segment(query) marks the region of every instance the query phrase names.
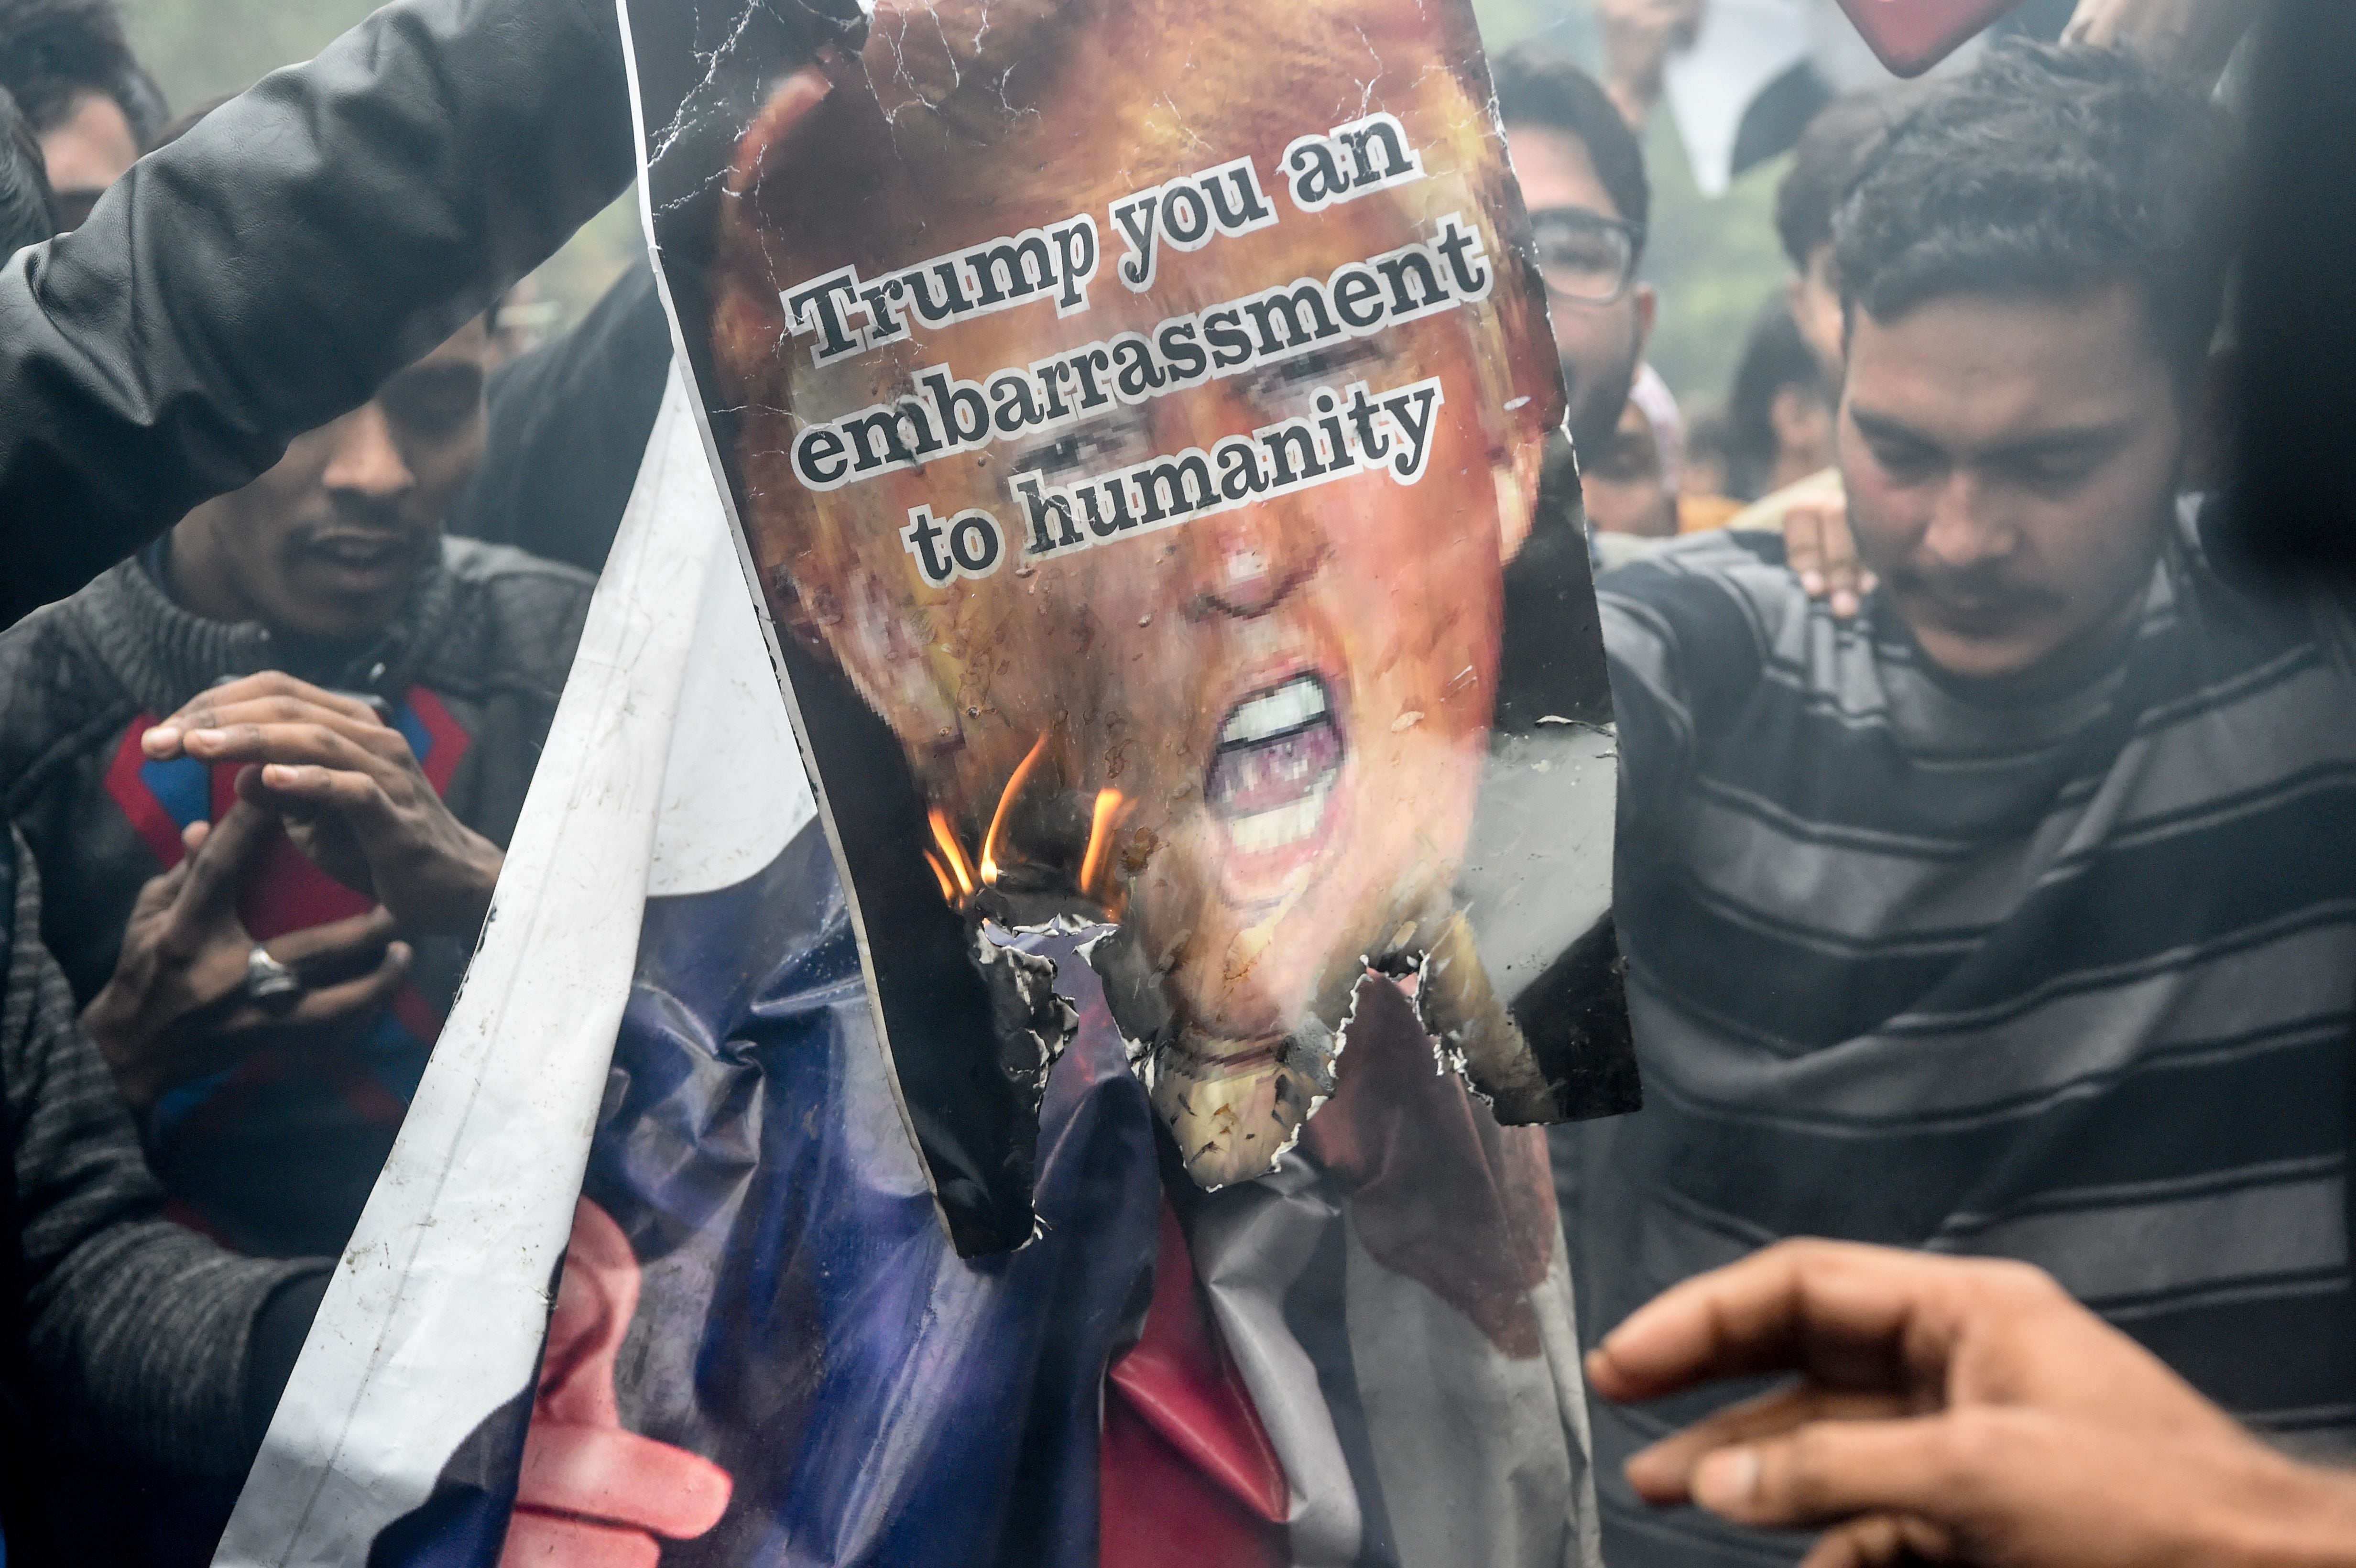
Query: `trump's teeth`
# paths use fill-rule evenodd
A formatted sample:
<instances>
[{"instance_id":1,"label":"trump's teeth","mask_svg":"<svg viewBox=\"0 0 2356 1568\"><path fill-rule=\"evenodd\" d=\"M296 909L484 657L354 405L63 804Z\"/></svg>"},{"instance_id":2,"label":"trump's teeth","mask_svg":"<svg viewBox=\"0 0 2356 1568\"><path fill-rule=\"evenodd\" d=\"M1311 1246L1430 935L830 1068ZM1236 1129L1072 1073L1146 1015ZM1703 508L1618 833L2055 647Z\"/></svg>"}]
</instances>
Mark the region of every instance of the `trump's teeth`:
<instances>
[{"instance_id":1,"label":"trump's teeth","mask_svg":"<svg viewBox=\"0 0 2356 1568\"><path fill-rule=\"evenodd\" d=\"M1228 827L1230 844L1241 853L1262 853L1281 849L1310 837L1318 828L1333 783L1330 777L1320 781L1310 793L1295 802L1234 821Z\"/></svg>"},{"instance_id":2,"label":"trump's teeth","mask_svg":"<svg viewBox=\"0 0 2356 1568\"><path fill-rule=\"evenodd\" d=\"M1328 703L1323 684L1313 677L1303 676L1239 704L1224 724L1219 741L1222 745L1254 744L1295 730L1328 714Z\"/></svg>"}]
</instances>

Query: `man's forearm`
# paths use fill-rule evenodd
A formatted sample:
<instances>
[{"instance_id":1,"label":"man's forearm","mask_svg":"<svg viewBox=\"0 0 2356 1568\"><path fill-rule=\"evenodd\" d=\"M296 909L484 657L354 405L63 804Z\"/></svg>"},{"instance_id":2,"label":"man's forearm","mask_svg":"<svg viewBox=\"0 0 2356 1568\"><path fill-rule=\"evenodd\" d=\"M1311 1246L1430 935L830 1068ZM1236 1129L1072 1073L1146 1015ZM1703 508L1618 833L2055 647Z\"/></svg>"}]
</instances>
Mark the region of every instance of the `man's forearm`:
<instances>
[{"instance_id":1,"label":"man's forearm","mask_svg":"<svg viewBox=\"0 0 2356 1568\"><path fill-rule=\"evenodd\" d=\"M240 485L270 466L292 437L359 405L384 378L440 342L626 187L632 173L631 123L613 0L399 0L335 42L309 64L276 73L138 165L101 201L82 230L18 254L0 271L0 625L73 589L172 524L196 503Z\"/></svg>"}]
</instances>

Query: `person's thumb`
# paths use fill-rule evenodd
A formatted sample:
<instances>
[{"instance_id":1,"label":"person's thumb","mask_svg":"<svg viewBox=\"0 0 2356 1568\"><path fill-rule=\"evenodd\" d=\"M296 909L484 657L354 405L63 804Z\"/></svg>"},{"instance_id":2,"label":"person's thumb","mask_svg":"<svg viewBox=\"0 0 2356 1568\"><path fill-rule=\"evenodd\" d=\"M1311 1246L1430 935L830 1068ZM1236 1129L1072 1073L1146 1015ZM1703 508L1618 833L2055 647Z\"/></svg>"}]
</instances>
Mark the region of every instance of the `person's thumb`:
<instances>
[{"instance_id":1,"label":"person's thumb","mask_svg":"<svg viewBox=\"0 0 2356 1568\"><path fill-rule=\"evenodd\" d=\"M278 825L269 813L241 799L231 805L184 860L188 871L175 898L177 912L190 921L203 921L234 907L245 870Z\"/></svg>"}]
</instances>

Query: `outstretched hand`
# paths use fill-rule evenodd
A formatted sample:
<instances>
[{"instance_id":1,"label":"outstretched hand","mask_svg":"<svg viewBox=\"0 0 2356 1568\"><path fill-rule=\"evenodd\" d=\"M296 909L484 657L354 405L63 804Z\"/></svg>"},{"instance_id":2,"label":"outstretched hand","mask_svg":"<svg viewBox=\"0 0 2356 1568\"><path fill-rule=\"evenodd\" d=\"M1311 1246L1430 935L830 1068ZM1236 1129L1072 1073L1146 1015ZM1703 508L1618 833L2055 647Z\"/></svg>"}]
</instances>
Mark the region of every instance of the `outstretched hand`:
<instances>
[{"instance_id":1,"label":"outstretched hand","mask_svg":"<svg viewBox=\"0 0 2356 1568\"><path fill-rule=\"evenodd\" d=\"M241 801L215 825L194 823L182 835L187 857L144 887L133 909L115 971L81 1015L83 1025L105 1058L127 1103L143 1114L173 1087L233 1065L258 1047L298 1039L316 1040L328 1026L364 1024L391 999L408 976L412 953L392 938L394 922L383 909L273 938L263 949L302 984L285 995L257 999L247 989L248 965L256 946L235 908L243 877L275 835L271 816Z\"/></svg>"},{"instance_id":2,"label":"outstretched hand","mask_svg":"<svg viewBox=\"0 0 2356 1568\"><path fill-rule=\"evenodd\" d=\"M155 761L186 755L210 764L247 764L236 778L240 800L280 817L296 847L330 878L381 903L402 929L419 933L471 933L481 926L504 859L498 847L459 822L427 780L405 737L360 699L326 691L282 673L267 671L205 692L144 734L143 752Z\"/></svg>"},{"instance_id":3,"label":"outstretched hand","mask_svg":"<svg viewBox=\"0 0 2356 1568\"><path fill-rule=\"evenodd\" d=\"M1636 1455L1626 1467L1632 1487L1655 1506L1692 1502L1736 1522L1765 1527L1827 1528L1804 1568L1848 1568L1922 1560L2029 1568L2155 1568L2161 1563L2356 1563L2356 1480L2302 1467L2265 1446L2141 1348L2076 1305L2049 1277L2024 1264L1933 1257L1857 1244L1787 1242L1673 1288L1627 1318L1588 1359L1590 1385L1612 1401L1651 1400L1721 1379L1795 1371L1797 1383L1715 1415Z\"/></svg>"}]
</instances>

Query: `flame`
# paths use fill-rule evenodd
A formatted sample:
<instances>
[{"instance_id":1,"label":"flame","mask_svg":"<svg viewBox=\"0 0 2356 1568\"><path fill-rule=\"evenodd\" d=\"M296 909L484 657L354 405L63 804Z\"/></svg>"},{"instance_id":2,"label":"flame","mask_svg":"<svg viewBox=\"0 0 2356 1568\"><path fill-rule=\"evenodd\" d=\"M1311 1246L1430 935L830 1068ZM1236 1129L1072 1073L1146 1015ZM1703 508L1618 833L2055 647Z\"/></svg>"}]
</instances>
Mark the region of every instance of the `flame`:
<instances>
[{"instance_id":1,"label":"flame","mask_svg":"<svg viewBox=\"0 0 2356 1568\"><path fill-rule=\"evenodd\" d=\"M1098 792L1094 807L1091 830L1081 868L1078 881L1079 891L1086 895L1094 887L1112 848L1112 831L1126 810L1127 801L1119 789L1106 788Z\"/></svg>"},{"instance_id":2,"label":"flame","mask_svg":"<svg viewBox=\"0 0 2356 1568\"><path fill-rule=\"evenodd\" d=\"M939 885L945 902L956 907L958 901L958 891L948 869L939 856L929 850L926 850L925 857Z\"/></svg>"},{"instance_id":3,"label":"flame","mask_svg":"<svg viewBox=\"0 0 2356 1568\"><path fill-rule=\"evenodd\" d=\"M969 898L976 889L970 865L960 844L945 814L938 806L928 813L933 833L946 860L948 870L953 873L958 893ZM948 878L943 878L945 898L949 892ZM937 874L942 868L937 865L935 869Z\"/></svg>"},{"instance_id":4,"label":"flame","mask_svg":"<svg viewBox=\"0 0 2356 1568\"><path fill-rule=\"evenodd\" d=\"M994 812L991 826L983 841L980 863L980 880L987 885L995 885L999 870L995 852L1010 805L1020 793L1044 750L1049 734L1043 731L1023 761L1012 774Z\"/></svg>"}]
</instances>

